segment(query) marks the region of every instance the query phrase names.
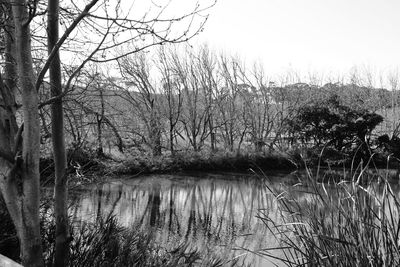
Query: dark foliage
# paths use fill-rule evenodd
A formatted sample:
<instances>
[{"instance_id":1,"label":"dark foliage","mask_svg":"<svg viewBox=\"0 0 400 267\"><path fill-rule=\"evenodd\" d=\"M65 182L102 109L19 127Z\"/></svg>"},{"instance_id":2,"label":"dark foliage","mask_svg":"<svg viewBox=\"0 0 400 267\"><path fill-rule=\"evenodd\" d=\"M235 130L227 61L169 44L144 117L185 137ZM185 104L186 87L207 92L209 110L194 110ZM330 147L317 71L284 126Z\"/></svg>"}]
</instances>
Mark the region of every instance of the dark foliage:
<instances>
[{"instance_id":1,"label":"dark foliage","mask_svg":"<svg viewBox=\"0 0 400 267\"><path fill-rule=\"evenodd\" d=\"M10 216L6 208L5 203L3 198L0 193L0 254L5 256L14 260L19 260L19 256L20 252L19 247L19 242L14 225L13 224Z\"/></svg>"},{"instance_id":2,"label":"dark foliage","mask_svg":"<svg viewBox=\"0 0 400 267\"><path fill-rule=\"evenodd\" d=\"M378 114L370 112L367 110L360 110L341 104L337 95L333 95L324 101L305 106L301 108L296 116L288 122L289 131L292 136L294 141L298 141L304 144L312 143L314 147L319 147L329 145L339 151L349 151L353 149L358 145L363 142L369 145L369 136L371 132L377 125L383 121L383 117Z\"/></svg>"},{"instance_id":3,"label":"dark foliage","mask_svg":"<svg viewBox=\"0 0 400 267\"><path fill-rule=\"evenodd\" d=\"M377 142L378 146L382 148L387 152L393 154L394 157L400 158L400 138L397 136L392 136L390 139L389 137L386 133L385 135L379 136L377 140Z\"/></svg>"},{"instance_id":4,"label":"dark foliage","mask_svg":"<svg viewBox=\"0 0 400 267\"><path fill-rule=\"evenodd\" d=\"M186 153L184 154L177 154L173 157L163 157L156 160L152 159L131 159L121 164L115 171L118 174L140 174L182 172L188 171L211 172L219 171L238 172L247 172L250 170L294 170L299 166L291 160L286 157L276 154L265 155L261 154L218 155L211 155L207 156L196 153Z\"/></svg>"}]
</instances>

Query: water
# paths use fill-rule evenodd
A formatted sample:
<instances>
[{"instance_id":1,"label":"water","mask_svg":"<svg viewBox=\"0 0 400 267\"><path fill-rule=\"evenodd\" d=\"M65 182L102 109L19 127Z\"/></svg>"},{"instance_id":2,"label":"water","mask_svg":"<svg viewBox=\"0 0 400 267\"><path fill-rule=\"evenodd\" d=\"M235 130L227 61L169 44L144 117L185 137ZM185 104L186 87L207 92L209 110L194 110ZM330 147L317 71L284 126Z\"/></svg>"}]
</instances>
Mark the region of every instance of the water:
<instances>
[{"instance_id":1,"label":"water","mask_svg":"<svg viewBox=\"0 0 400 267\"><path fill-rule=\"evenodd\" d=\"M266 181L252 177L226 174L222 175L201 174L197 175L165 175L147 176L140 178L117 180L100 185L93 185L71 195L73 205L71 211L75 221L93 221L99 216L115 215L123 226L146 231L152 230L157 232L155 242L166 248L179 243L188 241L190 245L200 250L202 254L208 257L215 255L227 259L235 259L242 263L249 264L253 266L273 266L276 261L269 257L259 255L264 249L278 246L277 242L262 221L256 216L264 214L279 224L279 215L275 198L265 185ZM279 189L282 175L276 175L277 182L268 182L269 185ZM279 251L271 251L275 255L279 255Z\"/></svg>"}]
</instances>

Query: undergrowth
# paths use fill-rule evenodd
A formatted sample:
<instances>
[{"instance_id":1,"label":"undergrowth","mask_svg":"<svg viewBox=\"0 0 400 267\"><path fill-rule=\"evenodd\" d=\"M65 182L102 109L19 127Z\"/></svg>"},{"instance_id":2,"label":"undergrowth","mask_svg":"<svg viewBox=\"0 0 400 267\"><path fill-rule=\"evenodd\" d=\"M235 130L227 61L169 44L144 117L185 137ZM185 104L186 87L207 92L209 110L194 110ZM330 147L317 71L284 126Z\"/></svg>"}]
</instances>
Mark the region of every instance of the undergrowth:
<instances>
[{"instance_id":1,"label":"undergrowth","mask_svg":"<svg viewBox=\"0 0 400 267\"><path fill-rule=\"evenodd\" d=\"M157 158L139 156L141 157L132 157L123 162L115 169L115 173L122 174L138 174L161 173L170 173L182 171L200 171L204 172L219 171L226 171L247 172L251 169L260 168L264 170L276 170L289 169L293 170L297 168L296 164L287 157L277 153L265 154L241 154L219 153L213 153L209 154L196 152L186 152L182 153L178 153L174 156L168 155L164 155Z\"/></svg>"}]
</instances>

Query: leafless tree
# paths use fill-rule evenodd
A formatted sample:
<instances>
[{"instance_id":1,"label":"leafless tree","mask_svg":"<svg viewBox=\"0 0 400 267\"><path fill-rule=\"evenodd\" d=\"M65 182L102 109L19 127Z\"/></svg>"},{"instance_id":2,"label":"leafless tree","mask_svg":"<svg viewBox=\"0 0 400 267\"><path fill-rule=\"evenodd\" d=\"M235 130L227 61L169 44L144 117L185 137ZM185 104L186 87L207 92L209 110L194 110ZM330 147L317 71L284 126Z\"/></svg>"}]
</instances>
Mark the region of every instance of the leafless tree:
<instances>
[{"instance_id":1,"label":"leafless tree","mask_svg":"<svg viewBox=\"0 0 400 267\"><path fill-rule=\"evenodd\" d=\"M152 80L150 76L150 66L151 64L143 52L142 53L123 58L119 60L120 71L122 76L126 82L127 87L120 96L133 106L135 111L135 115L139 116L146 132L142 135L143 139L150 147L154 157L161 155L161 150L162 146L161 135L162 130L160 112L160 96L156 81Z\"/></svg>"},{"instance_id":2,"label":"leafless tree","mask_svg":"<svg viewBox=\"0 0 400 267\"><path fill-rule=\"evenodd\" d=\"M240 147L244 139L244 137L247 131L247 123L243 123L244 116L242 116L244 113L246 108L240 94L240 85L242 82L239 76L239 59L235 58L229 58L225 56L220 56L219 62L219 66L222 79L222 84L217 93L217 101L218 107L217 111L218 124L221 125L220 130L225 146L230 151L234 151L235 143L237 143L237 151L240 152Z\"/></svg>"},{"instance_id":3,"label":"leafless tree","mask_svg":"<svg viewBox=\"0 0 400 267\"><path fill-rule=\"evenodd\" d=\"M177 126L181 116L183 99L182 91L182 87L178 80L178 76L173 72L172 63L172 53L175 53L171 50L166 50L165 47L161 47L158 52L157 60L159 64L158 68L161 75L161 93L164 97L161 98L165 100L161 103L162 114L168 121L168 128L167 130L168 134L169 144L170 151L173 156L175 155L175 145L174 145L177 135Z\"/></svg>"},{"instance_id":4,"label":"leafless tree","mask_svg":"<svg viewBox=\"0 0 400 267\"><path fill-rule=\"evenodd\" d=\"M182 88L183 100L182 115L181 113L180 121L183 126L184 131L184 135L180 136L184 139L187 138L191 147L196 151L199 151L204 144L204 142L209 134L208 128L207 115L209 112L210 108L205 101L204 89L203 88L200 80L199 65L194 54L187 50L187 52L182 55L174 54L173 59L173 72L177 75L179 83Z\"/></svg>"},{"instance_id":5,"label":"leafless tree","mask_svg":"<svg viewBox=\"0 0 400 267\"><path fill-rule=\"evenodd\" d=\"M216 125L216 120L215 115L217 104L216 94L219 89L219 81L217 65L217 59L215 55L211 52L207 46L202 46L199 50L197 58L197 65L202 93L204 97L204 106L206 107L205 122L208 128L208 133L207 133L210 138L210 144L212 152L216 149L217 138L216 134L216 130L219 125Z\"/></svg>"}]
</instances>

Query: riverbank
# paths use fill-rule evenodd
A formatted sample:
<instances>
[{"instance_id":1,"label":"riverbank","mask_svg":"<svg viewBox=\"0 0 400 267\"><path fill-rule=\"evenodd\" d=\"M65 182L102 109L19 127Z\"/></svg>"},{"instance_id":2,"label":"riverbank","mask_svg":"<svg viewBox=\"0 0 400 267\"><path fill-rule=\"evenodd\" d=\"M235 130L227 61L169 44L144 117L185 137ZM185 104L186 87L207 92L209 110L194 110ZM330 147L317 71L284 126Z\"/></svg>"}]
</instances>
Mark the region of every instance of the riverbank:
<instances>
[{"instance_id":1,"label":"riverbank","mask_svg":"<svg viewBox=\"0 0 400 267\"><path fill-rule=\"evenodd\" d=\"M145 174L163 174L189 171L212 172L238 172L245 173L272 170L295 170L299 166L289 158L279 154L233 154L223 153L212 154L188 153L183 153L172 156L168 155L155 158L137 157L132 157L117 165L114 171L117 174L128 174L132 175Z\"/></svg>"},{"instance_id":2,"label":"riverbank","mask_svg":"<svg viewBox=\"0 0 400 267\"><path fill-rule=\"evenodd\" d=\"M137 155L130 155L122 157L110 157L112 156L99 157L89 151L80 150L68 153L68 174L74 177L81 182L90 181L96 177L118 176L125 175L133 176L153 174L168 174L182 172L226 172L249 173L260 173L266 171L294 171L300 167L300 163L292 160L290 156L276 153L231 154L229 153L204 153L188 152L178 153L174 155L164 155L157 157L152 157L145 154ZM42 158L40 163L42 185L50 184L54 181L53 162L52 158Z\"/></svg>"},{"instance_id":3,"label":"riverbank","mask_svg":"<svg viewBox=\"0 0 400 267\"><path fill-rule=\"evenodd\" d=\"M320 182L325 182L345 180L351 180L364 169L370 169L374 176L389 178L395 182L399 180L399 161L395 158L391 158L378 152L369 160L363 160L359 158L351 157L339 159L326 152L322 157L315 151L311 150L299 151L292 151L284 154L275 152L269 153L257 153L237 154L223 152L209 153L188 151L177 153L173 156L169 154L153 157L145 153L119 155L98 157L95 152L80 149L68 152L68 175L74 178L70 182L77 184L106 181L110 178L122 175L132 177L153 174L172 174L188 172L200 172L204 173L211 172L260 173L271 171L279 171L292 172L296 170L321 169L321 175L310 175ZM52 184L54 180L53 162L52 158L42 158L40 164L42 185ZM379 169L391 171L375 171Z\"/></svg>"}]
</instances>

